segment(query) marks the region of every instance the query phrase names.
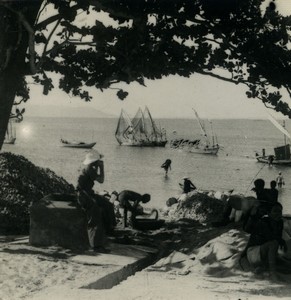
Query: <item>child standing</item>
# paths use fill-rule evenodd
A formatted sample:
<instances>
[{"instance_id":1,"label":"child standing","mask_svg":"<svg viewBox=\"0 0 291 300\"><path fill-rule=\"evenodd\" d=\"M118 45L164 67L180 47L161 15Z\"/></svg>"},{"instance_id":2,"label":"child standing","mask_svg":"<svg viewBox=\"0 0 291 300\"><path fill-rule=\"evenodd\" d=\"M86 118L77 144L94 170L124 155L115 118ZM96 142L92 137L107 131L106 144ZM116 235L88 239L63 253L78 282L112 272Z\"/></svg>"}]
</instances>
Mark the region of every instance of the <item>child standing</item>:
<instances>
[{"instance_id":1,"label":"child standing","mask_svg":"<svg viewBox=\"0 0 291 300\"><path fill-rule=\"evenodd\" d=\"M284 179L281 172L280 171L276 179L277 184L280 189L283 185L285 185Z\"/></svg>"}]
</instances>

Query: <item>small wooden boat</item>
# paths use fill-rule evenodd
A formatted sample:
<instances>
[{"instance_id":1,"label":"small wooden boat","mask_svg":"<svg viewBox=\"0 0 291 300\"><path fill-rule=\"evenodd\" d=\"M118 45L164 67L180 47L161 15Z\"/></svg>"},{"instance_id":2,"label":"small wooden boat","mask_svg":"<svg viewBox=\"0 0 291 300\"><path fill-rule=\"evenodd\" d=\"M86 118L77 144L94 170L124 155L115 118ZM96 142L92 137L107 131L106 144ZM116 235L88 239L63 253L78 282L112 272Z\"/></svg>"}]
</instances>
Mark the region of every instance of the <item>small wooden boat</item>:
<instances>
[{"instance_id":1,"label":"small wooden boat","mask_svg":"<svg viewBox=\"0 0 291 300\"><path fill-rule=\"evenodd\" d=\"M291 166L291 160L290 155L285 159L280 159L273 155L268 155L270 156L258 156L256 157L257 161L263 163L271 165L280 165ZM290 145L286 145L287 149L290 148ZM284 145L283 147L285 147Z\"/></svg>"},{"instance_id":2,"label":"small wooden boat","mask_svg":"<svg viewBox=\"0 0 291 300\"><path fill-rule=\"evenodd\" d=\"M74 148L90 149L97 143L95 142L90 143L80 142L70 142L66 140L61 139L61 142L63 147Z\"/></svg>"},{"instance_id":3,"label":"small wooden boat","mask_svg":"<svg viewBox=\"0 0 291 300\"><path fill-rule=\"evenodd\" d=\"M285 128L285 121L283 121L283 126L279 123L270 115L268 116L270 120L274 125L274 126L282 132L284 136L284 145L275 147L274 150L274 154L267 155L266 156L264 148L262 151L262 156L257 153L256 154L256 158L258 162L267 164L272 165L280 165L291 166L291 157L290 144L288 144L286 139L291 137L289 133Z\"/></svg>"},{"instance_id":4,"label":"small wooden boat","mask_svg":"<svg viewBox=\"0 0 291 300\"><path fill-rule=\"evenodd\" d=\"M214 134L212 126L212 122L210 122L211 130L211 136L206 132L206 128L204 124L198 115L198 113L193 109L201 131L201 136L203 136L199 139L192 140L186 139L175 139L170 142L170 147L176 149L183 149L190 152L191 153L204 154L213 155L217 155L218 151L219 151L220 147L217 140L217 136Z\"/></svg>"}]
</instances>

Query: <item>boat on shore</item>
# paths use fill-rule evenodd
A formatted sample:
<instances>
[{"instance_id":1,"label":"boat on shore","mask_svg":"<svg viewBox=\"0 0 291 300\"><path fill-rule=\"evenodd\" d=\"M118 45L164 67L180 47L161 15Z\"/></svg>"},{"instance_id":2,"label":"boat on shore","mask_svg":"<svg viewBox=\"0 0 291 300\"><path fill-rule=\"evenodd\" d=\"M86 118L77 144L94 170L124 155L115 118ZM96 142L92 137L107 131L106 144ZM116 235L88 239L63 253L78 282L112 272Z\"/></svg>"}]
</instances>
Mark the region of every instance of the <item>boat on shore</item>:
<instances>
[{"instance_id":1,"label":"boat on shore","mask_svg":"<svg viewBox=\"0 0 291 300\"><path fill-rule=\"evenodd\" d=\"M287 143L287 138L291 140L291 137L288 131L286 130L285 125L285 121L283 121L283 126L278 122L270 115L268 115L269 119L277 129L278 129L283 133L284 139L284 145L275 147L274 150L274 154L270 154L266 155L265 153L265 149L262 150L262 156L257 153L256 154L256 158L258 162L267 164L272 165L280 165L291 166L291 156L290 145L291 144Z\"/></svg>"},{"instance_id":2,"label":"boat on shore","mask_svg":"<svg viewBox=\"0 0 291 300\"><path fill-rule=\"evenodd\" d=\"M192 153L203 154L213 155L217 155L218 151L219 151L220 147L218 143L217 138L214 134L212 126L212 122L210 122L211 130L211 136L207 133L206 128L199 116L197 112L193 109L201 131L202 138L193 140L185 139L178 139L172 140L170 144L171 148L184 149Z\"/></svg>"},{"instance_id":3,"label":"boat on shore","mask_svg":"<svg viewBox=\"0 0 291 300\"><path fill-rule=\"evenodd\" d=\"M143 112L140 107L132 120L122 108L118 122L115 134L115 136L119 144L123 146L140 147L165 147L167 142L166 133L165 129L158 127L153 119L149 110L146 106Z\"/></svg>"},{"instance_id":4,"label":"boat on shore","mask_svg":"<svg viewBox=\"0 0 291 300\"><path fill-rule=\"evenodd\" d=\"M9 120L7 128L5 137L4 142L4 144L15 144L16 138L16 131L14 126L13 128L12 122L13 121Z\"/></svg>"},{"instance_id":5,"label":"boat on shore","mask_svg":"<svg viewBox=\"0 0 291 300\"><path fill-rule=\"evenodd\" d=\"M81 142L70 142L66 140L62 139L61 140L62 146L65 147L72 148L76 148L89 149L93 148L96 143L96 142L89 143Z\"/></svg>"}]
</instances>

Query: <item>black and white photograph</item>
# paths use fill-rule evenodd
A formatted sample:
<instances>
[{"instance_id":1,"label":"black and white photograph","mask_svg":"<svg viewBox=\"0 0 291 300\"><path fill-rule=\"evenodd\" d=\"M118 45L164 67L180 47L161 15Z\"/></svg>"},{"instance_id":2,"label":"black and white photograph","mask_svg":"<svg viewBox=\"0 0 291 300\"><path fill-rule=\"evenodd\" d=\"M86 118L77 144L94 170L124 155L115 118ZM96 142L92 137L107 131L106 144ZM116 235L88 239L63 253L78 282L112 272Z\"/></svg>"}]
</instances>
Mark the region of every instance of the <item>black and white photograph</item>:
<instances>
[{"instance_id":1,"label":"black and white photograph","mask_svg":"<svg viewBox=\"0 0 291 300\"><path fill-rule=\"evenodd\" d=\"M0 300L194 300L254 300L291 299L291 0L0 0Z\"/></svg>"}]
</instances>

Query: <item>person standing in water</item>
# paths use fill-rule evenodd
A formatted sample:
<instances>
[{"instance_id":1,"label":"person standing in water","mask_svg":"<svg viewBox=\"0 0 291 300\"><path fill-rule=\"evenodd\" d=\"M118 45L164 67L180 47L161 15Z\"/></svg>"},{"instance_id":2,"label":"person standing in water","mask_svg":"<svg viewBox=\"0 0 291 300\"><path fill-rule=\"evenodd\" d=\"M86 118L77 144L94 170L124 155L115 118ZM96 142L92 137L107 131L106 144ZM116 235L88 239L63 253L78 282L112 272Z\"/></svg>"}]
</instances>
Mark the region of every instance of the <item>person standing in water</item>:
<instances>
[{"instance_id":1,"label":"person standing in water","mask_svg":"<svg viewBox=\"0 0 291 300\"><path fill-rule=\"evenodd\" d=\"M279 188L282 188L283 185L285 185L284 179L281 172L280 171L276 179L277 184Z\"/></svg>"},{"instance_id":2,"label":"person standing in water","mask_svg":"<svg viewBox=\"0 0 291 300\"><path fill-rule=\"evenodd\" d=\"M171 171L171 161L172 160L168 159L161 165L161 169L162 167L165 171L165 175L169 174L168 173L169 168Z\"/></svg>"}]
</instances>

